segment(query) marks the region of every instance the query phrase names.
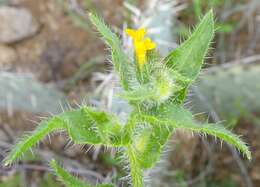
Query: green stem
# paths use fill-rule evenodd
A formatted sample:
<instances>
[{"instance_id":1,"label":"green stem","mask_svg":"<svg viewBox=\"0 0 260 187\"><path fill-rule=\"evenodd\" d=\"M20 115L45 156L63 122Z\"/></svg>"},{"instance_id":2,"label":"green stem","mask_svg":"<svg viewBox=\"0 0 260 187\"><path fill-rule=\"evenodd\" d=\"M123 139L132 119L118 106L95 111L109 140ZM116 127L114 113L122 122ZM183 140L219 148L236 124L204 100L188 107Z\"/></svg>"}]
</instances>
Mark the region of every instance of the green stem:
<instances>
[{"instance_id":1,"label":"green stem","mask_svg":"<svg viewBox=\"0 0 260 187\"><path fill-rule=\"evenodd\" d=\"M128 145L126 149L126 153L128 157L130 166L130 173L132 180L132 186L135 187L143 187L143 177L142 170L138 161L137 155L135 150L133 146L132 145Z\"/></svg>"}]
</instances>

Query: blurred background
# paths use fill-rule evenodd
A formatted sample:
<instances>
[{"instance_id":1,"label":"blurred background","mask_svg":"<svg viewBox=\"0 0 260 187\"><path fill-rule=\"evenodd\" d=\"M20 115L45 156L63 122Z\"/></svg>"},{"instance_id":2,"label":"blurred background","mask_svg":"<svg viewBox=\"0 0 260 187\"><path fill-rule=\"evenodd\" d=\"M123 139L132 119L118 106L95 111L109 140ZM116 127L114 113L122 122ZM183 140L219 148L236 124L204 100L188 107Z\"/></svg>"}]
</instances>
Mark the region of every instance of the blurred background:
<instances>
[{"instance_id":1,"label":"blurred background","mask_svg":"<svg viewBox=\"0 0 260 187\"><path fill-rule=\"evenodd\" d=\"M15 142L25 133L35 128L40 120L69 108L87 103L108 110L119 112L125 109L124 104L113 98L113 91L117 84L108 57L108 51L88 21L88 11L97 11L117 34L122 36L125 48L129 47L130 42L123 33L123 29L127 27L135 28L146 27L150 36L158 45L158 49L163 55L175 48L188 37L193 27L207 10L213 8L215 13L217 30L216 35L202 73L199 79L192 88L186 106L192 110L199 120L206 119L215 122L220 122L237 134L242 135L242 139L249 144L253 155L252 161L248 161L231 147L211 137L203 137L183 132L175 133L164 152L162 160L153 170L149 171L150 181L148 186L163 187L260 187L260 47L260 0L95 0L0 0L0 159L2 160ZM81 146L73 145L63 132L49 137L40 143L32 152L24 155L24 159L11 167L0 166L0 187L61 187L48 167L48 162L51 158L55 158L61 162L67 170L92 183L101 182L112 182L120 186L126 186L126 182L122 178L125 173L113 150L101 147Z\"/></svg>"}]
</instances>

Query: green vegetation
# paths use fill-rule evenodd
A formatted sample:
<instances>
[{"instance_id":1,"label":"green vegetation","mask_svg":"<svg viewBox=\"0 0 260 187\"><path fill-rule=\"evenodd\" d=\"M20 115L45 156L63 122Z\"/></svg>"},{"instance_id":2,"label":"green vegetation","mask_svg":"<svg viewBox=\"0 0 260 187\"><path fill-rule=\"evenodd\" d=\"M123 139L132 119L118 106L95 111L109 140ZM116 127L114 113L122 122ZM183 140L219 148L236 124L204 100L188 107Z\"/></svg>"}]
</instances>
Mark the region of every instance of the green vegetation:
<instances>
[{"instance_id":1,"label":"green vegetation","mask_svg":"<svg viewBox=\"0 0 260 187\"><path fill-rule=\"evenodd\" d=\"M113 66L119 77L120 83L123 91L117 95L127 101L132 110L124 124L117 118L116 114L111 114L89 106L83 106L79 108L64 112L40 123L37 129L29 135L24 137L12 150L5 160L5 165L9 165L22 156L22 154L28 150L46 136L53 131L66 130L71 140L76 144L80 144L103 145L109 147L115 147L122 153L129 164L129 172L131 176L131 186L136 187L140 187L144 186L143 172L148 169L152 168L160 159L161 151L171 135L177 130L180 129L205 135L207 134L218 138L234 146L249 159L251 159L251 154L246 144L240 140L238 136L232 133L219 124L199 123L193 119L192 114L187 110L183 106L189 87L197 77L201 69L205 55L206 55L215 32L213 12L209 11L204 17L195 29L192 35L183 43L178 48L171 52L166 57L162 57L154 50L147 51L147 61L141 69L138 63L129 55L125 54L119 38L104 23L97 15L90 14L90 20L99 32L106 44L110 47ZM67 172L54 161L51 161L51 166L60 180L68 187L92 186L76 178ZM106 184L96 185L99 186L113 186Z\"/></svg>"}]
</instances>

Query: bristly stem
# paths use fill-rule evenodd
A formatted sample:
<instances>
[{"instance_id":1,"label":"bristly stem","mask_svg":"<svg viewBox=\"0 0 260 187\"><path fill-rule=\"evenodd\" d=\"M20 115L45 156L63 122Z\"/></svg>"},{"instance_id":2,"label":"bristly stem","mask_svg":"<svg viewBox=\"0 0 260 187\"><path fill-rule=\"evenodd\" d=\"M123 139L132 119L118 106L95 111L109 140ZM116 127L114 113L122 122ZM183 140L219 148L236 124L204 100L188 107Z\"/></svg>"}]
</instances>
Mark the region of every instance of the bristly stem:
<instances>
[{"instance_id":1,"label":"bristly stem","mask_svg":"<svg viewBox=\"0 0 260 187\"><path fill-rule=\"evenodd\" d=\"M138 162L138 156L133 145L130 145L126 147L126 153L129 161L130 171L131 178L132 182L132 186L135 187L143 187L143 177L142 168L141 168L139 163Z\"/></svg>"}]
</instances>

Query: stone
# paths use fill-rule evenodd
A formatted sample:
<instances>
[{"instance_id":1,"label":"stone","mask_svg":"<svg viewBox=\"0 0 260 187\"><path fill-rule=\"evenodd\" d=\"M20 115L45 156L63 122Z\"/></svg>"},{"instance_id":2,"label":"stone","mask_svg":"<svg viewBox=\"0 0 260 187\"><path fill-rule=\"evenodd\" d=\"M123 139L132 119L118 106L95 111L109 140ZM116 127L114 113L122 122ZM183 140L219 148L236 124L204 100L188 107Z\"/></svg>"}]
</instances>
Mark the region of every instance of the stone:
<instances>
[{"instance_id":1,"label":"stone","mask_svg":"<svg viewBox=\"0 0 260 187\"><path fill-rule=\"evenodd\" d=\"M14 7L6 6L0 6L0 43L8 43L6 44L14 43L34 35L38 30L39 29L39 25L32 15L27 9L23 8Z\"/></svg>"},{"instance_id":2,"label":"stone","mask_svg":"<svg viewBox=\"0 0 260 187\"><path fill-rule=\"evenodd\" d=\"M16 53L14 49L10 47L2 45L0 45L0 66L3 66L13 64L17 58L17 57Z\"/></svg>"}]
</instances>

